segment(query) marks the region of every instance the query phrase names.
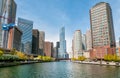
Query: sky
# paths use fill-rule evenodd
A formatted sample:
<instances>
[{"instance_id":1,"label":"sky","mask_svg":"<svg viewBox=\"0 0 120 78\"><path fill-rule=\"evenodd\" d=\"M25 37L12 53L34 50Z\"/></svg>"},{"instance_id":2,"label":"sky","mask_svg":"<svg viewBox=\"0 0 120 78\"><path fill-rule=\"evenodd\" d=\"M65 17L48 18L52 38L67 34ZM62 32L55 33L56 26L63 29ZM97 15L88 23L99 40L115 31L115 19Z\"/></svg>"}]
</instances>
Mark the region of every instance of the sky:
<instances>
[{"instance_id":1,"label":"sky","mask_svg":"<svg viewBox=\"0 0 120 78\"><path fill-rule=\"evenodd\" d=\"M84 33L85 35L86 31L90 28L90 21L89 10L97 3L102 2L106 2L110 4L112 9L113 20L115 33L116 40L117 42L120 36L120 0L15 0L15 1L17 5L17 16L16 21L18 17L19 17L30 20L34 22L33 28L36 29L38 29L40 31L45 31L45 41L49 41L54 42L54 45L56 45L56 42L59 41L59 36L60 28L64 26L65 28L65 32L67 44L67 52L71 52L72 50L72 43L73 35L76 29L77 30L81 30L83 35Z\"/></svg>"}]
</instances>

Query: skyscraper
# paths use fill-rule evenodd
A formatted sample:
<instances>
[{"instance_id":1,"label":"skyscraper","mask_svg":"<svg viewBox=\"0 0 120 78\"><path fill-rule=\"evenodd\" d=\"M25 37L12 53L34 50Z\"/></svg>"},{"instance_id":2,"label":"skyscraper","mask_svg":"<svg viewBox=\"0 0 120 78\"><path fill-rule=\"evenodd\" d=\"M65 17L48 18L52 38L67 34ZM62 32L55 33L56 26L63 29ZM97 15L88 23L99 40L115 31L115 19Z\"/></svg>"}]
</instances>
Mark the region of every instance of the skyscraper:
<instances>
[{"instance_id":1,"label":"skyscraper","mask_svg":"<svg viewBox=\"0 0 120 78\"><path fill-rule=\"evenodd\" d=\"M22 38L22 43L21 43L23 48L24 45L24 49L23 52L28 53L26 54L31 54L32 48L32 33L33 25L33 21L27 20L22 18L18 18L18 28L20 28L21 29L23 33Z\"/></svg>"},{"instance_id":2,"label":"skyscraper","mask_svg":"<svg viewBox=\"0 0 120 78\"><path fill-rule=\"evenodd\" d=\"M2 22L4 11L5 13L6 1L8 0L0 0L0 47L2 47L2 26L3 22Z\"/></svg>"},{"instance_id":3,"label":"skyscraper","mask_svg":"<svg viewBox=\"0 0 120 78\"><path fill-rule=\"evenodd\" d=\"M40 54L39 51L39 31L37 29L33 29L32 32L32 54Z\"/></svg>"},{"instance_id":4,"label":"skyscraper","mask_svg":"<svg viewBox=\"0 0 120 78\"><path fill-rule=\"evenodd\" d=\"M44 48L45 36L45 32L43 31L39 31L39 49L40 55L44 55Z\"/></svg>"},{"instance_id":5,"label":"skyscraper","mask_svg":"<svg viewBox=\"0 0 120 78\"><path fill-rule=\"evenodd\" d=\"M107 54L111 53L109 54L113 54L115 53L111 51L114 51L112 50L108 52L107 51L109 47L109 49L115 47L115 42L114 29L113 25L112 12L111 8L109 4L104 2L99 2L101 3L98 3L90 9L90 18L91 26L92 42L92 47L97 51L95 55L99 57L99 58L103 58L103 57L107 52ZM100 50L100 47L104 47L102 48Z\"/></svg>"},{"instance_id":6,"label":"skyscraper","mask_svg":"<svg viewBox=\"0 0 120 78\"><path fill-rule=\"evenodd\" d=\"M16 18L16 8L17 8L17 6L14 0L1 0L1 7L0 8L1 8L1 17L3 18L0 20L1 21L1 24L10 24L10 23L15 23L15 18ZM9 30L4 30L4 31L2 30L2 33L0 29L0 36L3 36L1 38L3 38L0 41L1 42L1 47L3 47L3 48L7 48L7 44L8 44L8 35L10 30L12 30L12 29L9 29ZM1 26L2 26L2 25ZM1 29L1 28L0 28Z\"/></svg>"},{"instance_id":7,"label":"skyscraper","mask_svg":"<svg viewBox=\"0 0 120 78\"><path fill-rule=\"evenodd\" d=\"M92 43L91 34L91 30L87 30L86 34L86 38L87 50L93 49L92 48Z\"/></svg>"},{"instance_id":8,"label":"skyscraper","mask_svg":"<svg viewBox=\"0 0 120 78\"><path fill-rule=\"evenodd\" d=\"M80 30L76 30L74 34L72 45L73 47L73 58L78 58L78 56L82 56L83 55L82 50L82 34Z\"/></svg>"},{"instance_id":9,"label":"skyscraper","mask_svg":"<svg viewBox=\"0 0 120 78\"><path fill-rule=\"evenodd\" d=\"M66 46L65 33L65 28L63 26L60 30L60 46L58 56L58 58L67 58L65 57L66 51Z\"/></svg>"}]
</instances>

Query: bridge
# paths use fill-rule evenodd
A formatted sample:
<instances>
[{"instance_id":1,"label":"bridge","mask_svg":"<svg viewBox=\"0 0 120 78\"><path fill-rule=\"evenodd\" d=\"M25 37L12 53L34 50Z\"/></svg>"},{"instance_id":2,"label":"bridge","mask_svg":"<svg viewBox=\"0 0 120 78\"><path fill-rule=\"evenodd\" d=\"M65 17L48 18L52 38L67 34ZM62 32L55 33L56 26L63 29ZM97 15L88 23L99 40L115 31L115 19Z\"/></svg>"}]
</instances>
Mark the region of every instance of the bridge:
<instances>
[{"instance_id":1,"label":"bridge","mask_svg":"<svg viewBox=\"0 0 120 78\"><path fill-rule=\"evenodd\" d=\"M68 58L57 58L54 60L59 61L68 61L72 59Z\"/></svg>"}]
</instances>

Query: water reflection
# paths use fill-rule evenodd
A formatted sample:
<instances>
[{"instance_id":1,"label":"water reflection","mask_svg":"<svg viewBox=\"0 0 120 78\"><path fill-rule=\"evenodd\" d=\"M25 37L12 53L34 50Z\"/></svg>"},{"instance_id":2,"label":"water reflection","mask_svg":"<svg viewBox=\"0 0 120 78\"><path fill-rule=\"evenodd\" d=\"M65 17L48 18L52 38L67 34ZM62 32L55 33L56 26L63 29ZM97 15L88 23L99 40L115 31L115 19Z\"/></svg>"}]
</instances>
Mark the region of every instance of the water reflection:
<instances>
[{"instance_id":1,"label":"water reflection","mask_svg":"<svg viewBox=\"0 0 120 78\"><path fill-rule=\"evenodd\" d=\"M107 66L91 65L80 64L69 62L52 62L50 63L39 63L26 65L16 66L12 67L0 68L0 78L120 78L120 68L118 67L111 66Z\"/></svg>"}]
</instances>

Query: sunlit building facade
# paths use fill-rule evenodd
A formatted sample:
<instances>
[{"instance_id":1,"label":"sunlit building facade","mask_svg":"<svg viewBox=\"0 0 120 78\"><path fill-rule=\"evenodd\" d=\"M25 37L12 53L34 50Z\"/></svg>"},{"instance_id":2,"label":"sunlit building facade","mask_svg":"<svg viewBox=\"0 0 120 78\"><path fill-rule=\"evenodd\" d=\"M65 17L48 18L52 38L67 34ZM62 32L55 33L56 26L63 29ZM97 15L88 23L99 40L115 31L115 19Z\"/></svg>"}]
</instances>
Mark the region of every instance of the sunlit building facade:
<instances>
[{"instance_id":1,"label":"sunlit building facade","mask_svg":"<svg viewBox=\"0 0 120 78\"><path fill-rule=\"evenodd\" d=\"M74 34L72 43L73 49L73 58L78 58L78 56L82 56L83 54L82 49L83 51L82 46L82 34L80 30L76 30Z\"/></svg>"},{"instance_id":2,"label":"sunlit building facade","mask_svg":"<svg viewBox=\"0 0 120 78\"><path fill-rule=\"evenodd\" d=\"M92 48L92 41L91 34L91 30L87 30L86 33L86 42L87 48L86 46L87 50L91 50Z\"/></svg>"},{"instance_id":3,"label":"sunlit building facade","mask_svg":"<svg viewBox=\"0 0 120 78\"><path fill-rule=\"evenodd\" d=\"M114 54L115 52L113 48L115 47L115 40L114 29L113 25L112 12L111 8L109 4L104 2L99 2L101 3L98 3L90 9L90 17L91 27L92 43L92 47L95 54L93 55L98 58L102 58L105 56L103 55L110 54Z\"/></svg>"}]
</instances>

